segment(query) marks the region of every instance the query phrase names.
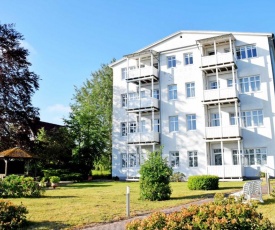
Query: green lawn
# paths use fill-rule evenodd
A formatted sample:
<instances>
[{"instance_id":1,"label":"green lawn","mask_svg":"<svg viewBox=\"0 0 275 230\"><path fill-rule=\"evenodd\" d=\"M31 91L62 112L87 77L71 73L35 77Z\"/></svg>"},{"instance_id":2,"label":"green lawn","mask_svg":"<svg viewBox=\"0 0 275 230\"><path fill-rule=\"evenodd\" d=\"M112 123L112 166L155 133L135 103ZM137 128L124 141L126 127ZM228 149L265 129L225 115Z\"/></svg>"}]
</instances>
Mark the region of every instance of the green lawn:
<instances>
[{"instance_id":1,"label":"green lawn","mask_svg":"<svg viewBox=\"0 0 275 230\"><path fill-rule=\"evenodd\" d=\"M220 182L220 190L210 191L190 191L187 187L187 183L171 183L173 191L170 200L158 202L143 201L139 200L139 182L89 182L87 183L76 183L54 189L47 190L42 198L32 198L10 199L13 203L20 204L21 202L29 209L28 219L31 223L30 229L54 229L69 228L75 226L92 225L96 223L105 222L124 219L126 214L125 202L126 186L130 186L131 216L175 206L206 197L212 196L217 192L228 193L235 190L240 190L244 182ZM260 205L261 210L263 210L265 217L268 213L270 218L275 222L275 209L271 209L274 205L273 201L269 200L264 205ZM274 210L273 215L271 210Z\"/></svg>"}]
</instances>

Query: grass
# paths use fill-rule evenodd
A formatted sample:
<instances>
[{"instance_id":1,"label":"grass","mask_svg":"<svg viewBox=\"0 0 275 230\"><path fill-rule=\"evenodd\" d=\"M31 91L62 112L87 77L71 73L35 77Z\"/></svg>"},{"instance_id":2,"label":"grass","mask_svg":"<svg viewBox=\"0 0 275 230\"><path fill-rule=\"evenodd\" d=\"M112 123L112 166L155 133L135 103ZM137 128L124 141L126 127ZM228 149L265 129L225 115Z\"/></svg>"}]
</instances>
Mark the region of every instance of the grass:
<instances>
[{"instance_id":1,"label":"grass","mask_svg":"<svg viewBox=\"0 0 275 230\"><path fill-rule=\"evenodd\" d=\"M76 183L54 189L47 190L42 198L30 198L10 199L13 203L18 204L23 203L27 208L29 212L27 217L31 224L28 229L61 229L87 225L91 226L98 223L114 221L126 218L125 198L126 192L126 186L130 186L130 202L131 216L176 206L207 197L212 196L217 192L228 193L242 188L244 182L220 182L220 189L213 191L190 191L187 187L187 183L179 183L175 182L171 183L173 191L170 200L157 202L143 201L139 200L139 182L88 182L86 183ZM268 199L267 202L259 206L264 212L264 217L266 211L272 217L271 207L273 207L274 202ZM273 216L275 216L274 210Z\"/></svg>"}]
</instances>

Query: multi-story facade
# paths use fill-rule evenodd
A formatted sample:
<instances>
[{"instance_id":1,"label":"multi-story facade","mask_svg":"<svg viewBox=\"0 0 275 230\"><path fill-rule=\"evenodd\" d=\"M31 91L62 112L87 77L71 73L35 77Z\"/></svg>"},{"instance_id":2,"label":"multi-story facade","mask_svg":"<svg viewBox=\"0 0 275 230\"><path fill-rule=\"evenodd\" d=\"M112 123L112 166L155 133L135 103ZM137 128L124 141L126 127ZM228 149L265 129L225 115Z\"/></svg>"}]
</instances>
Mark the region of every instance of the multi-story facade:
<instances>
[{"instance_id":1,"label":"multi-story facade","mask_svg":"<svg viewBox=\"0 0 275 230\"><path fill-rule=\"evenodd\" d=\"M167 159L175 172L183 172L186 176L207 174L216 175L223 179L241 179L245 177L258 177L260 172L267 172L274 177L275 161L275 108L274 75L274 46L273 33L259 33L184 31L180 31L138 51L132 54L126 55L120 60L112 64L113 72L113 135L112 174L122 179L138 178L140 166L146 158L146 153L162 147L162 156Z\"/></svg>"}]
</instances>

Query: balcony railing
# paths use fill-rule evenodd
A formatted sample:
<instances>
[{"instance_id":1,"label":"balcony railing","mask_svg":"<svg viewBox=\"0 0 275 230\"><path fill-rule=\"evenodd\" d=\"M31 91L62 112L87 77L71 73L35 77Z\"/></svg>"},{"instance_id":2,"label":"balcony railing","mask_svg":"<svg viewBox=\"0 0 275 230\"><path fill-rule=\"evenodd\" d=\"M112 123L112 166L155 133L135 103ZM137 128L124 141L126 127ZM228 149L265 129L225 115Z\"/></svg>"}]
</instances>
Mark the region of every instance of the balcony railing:
<instances>
[{"instance_id":1,"label":"balcony railing","mask_svg":"<svg viewBox=\"0 0 275 230\"><path fill-rule=\"evenodd\" d=\"M234 62L233 54L230 52L226 53L218 53L215 55L207 56L203 56L202 59L202 67L205 67L220 64L230 63Z\"/></svg>"},{"instance_id":2,"label":"balcony railing","mask_svg":"<svg viewBox=\"0 0 275 230\"><path fill-rule=\"evenodd\" d=\"M227 88L223 88L204 90L204 101L210 101L223 99L236 98L238 97L238 91L234 88L236 87L229 87Z\"/></svg>"},{"instance_id":3,"label":"balcony railing","mask_svg":"<svg viewBox=\"0 0 275 230\"><path fill-rule=\"evenodd\" d=\"M132 110L147 109L152 108L159 109L159 100L155 98L139 98L141 99L128 100L128 105L127 110Z\"/></svg>"},{"instance_id":4,"label":"balcony railing","mask_svg":"<svg viewBox=\"0 0 275 230\"><path fill-rule=\"evenodd\" d=\"M237 125L229 125L231 126L227 126L219 127L221 126L210 127L206 127L205 130L205 138L215 139L220 138L241 137L241 131L239 126Z\"/></svg>"},{"instance_id":5,"label":"balcony railing","mask_svg":"<svg viewBox=\"0 0 275 230\"><path fill-rule=\"evenodd\" d=\"M128 143L137 143L135 144L142 143L159 143L159 133L157 132L138 132L136 133L128 133Z\"/></svg>"},{"instance_id":6,"label":"balcony railing","mask_svg":"<svg viewBox=\"0 0 275 230\"><path fill-rule=\"evenodd\" d=\"M207 166L207 173L210 175L215 175L221 178L231 178L242 177L243 175L243 165L209 165L211 166Z\"/></svg>"},{"instance_id":7,"label":"balcony railing","mask_svg":"<svg viewBox=\"0 0 275 230\"><path fill-rule=\"evenodd\" d=\"M154 67L143 67L145 68L141 68L130 70L129 71L128 78L126 79L130 80L138 78L140 78L148 76L153 76L158 77L158 69L157 69Z\"/></svg>"}]
</instances>

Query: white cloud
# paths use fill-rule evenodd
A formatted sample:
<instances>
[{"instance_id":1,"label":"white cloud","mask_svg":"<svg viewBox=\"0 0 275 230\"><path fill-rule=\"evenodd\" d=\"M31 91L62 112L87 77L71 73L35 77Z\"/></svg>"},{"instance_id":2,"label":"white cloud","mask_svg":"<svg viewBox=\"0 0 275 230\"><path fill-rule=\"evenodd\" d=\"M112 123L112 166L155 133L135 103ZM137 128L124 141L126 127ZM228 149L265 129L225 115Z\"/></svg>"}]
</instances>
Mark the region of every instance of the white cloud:
<instances>
[{"instance_id":1,"label":"white cloud","mask_svg":"<svg viewBox=\"0 0 275 230\"><path fill-rule=\"evenodd\" d=\"M36 55L37 53L37 52L33 46L29 43L27 41L23 40L24 41L20 41L21 45L31 53L29 54Z\"/></svg>"}]
</instances>

